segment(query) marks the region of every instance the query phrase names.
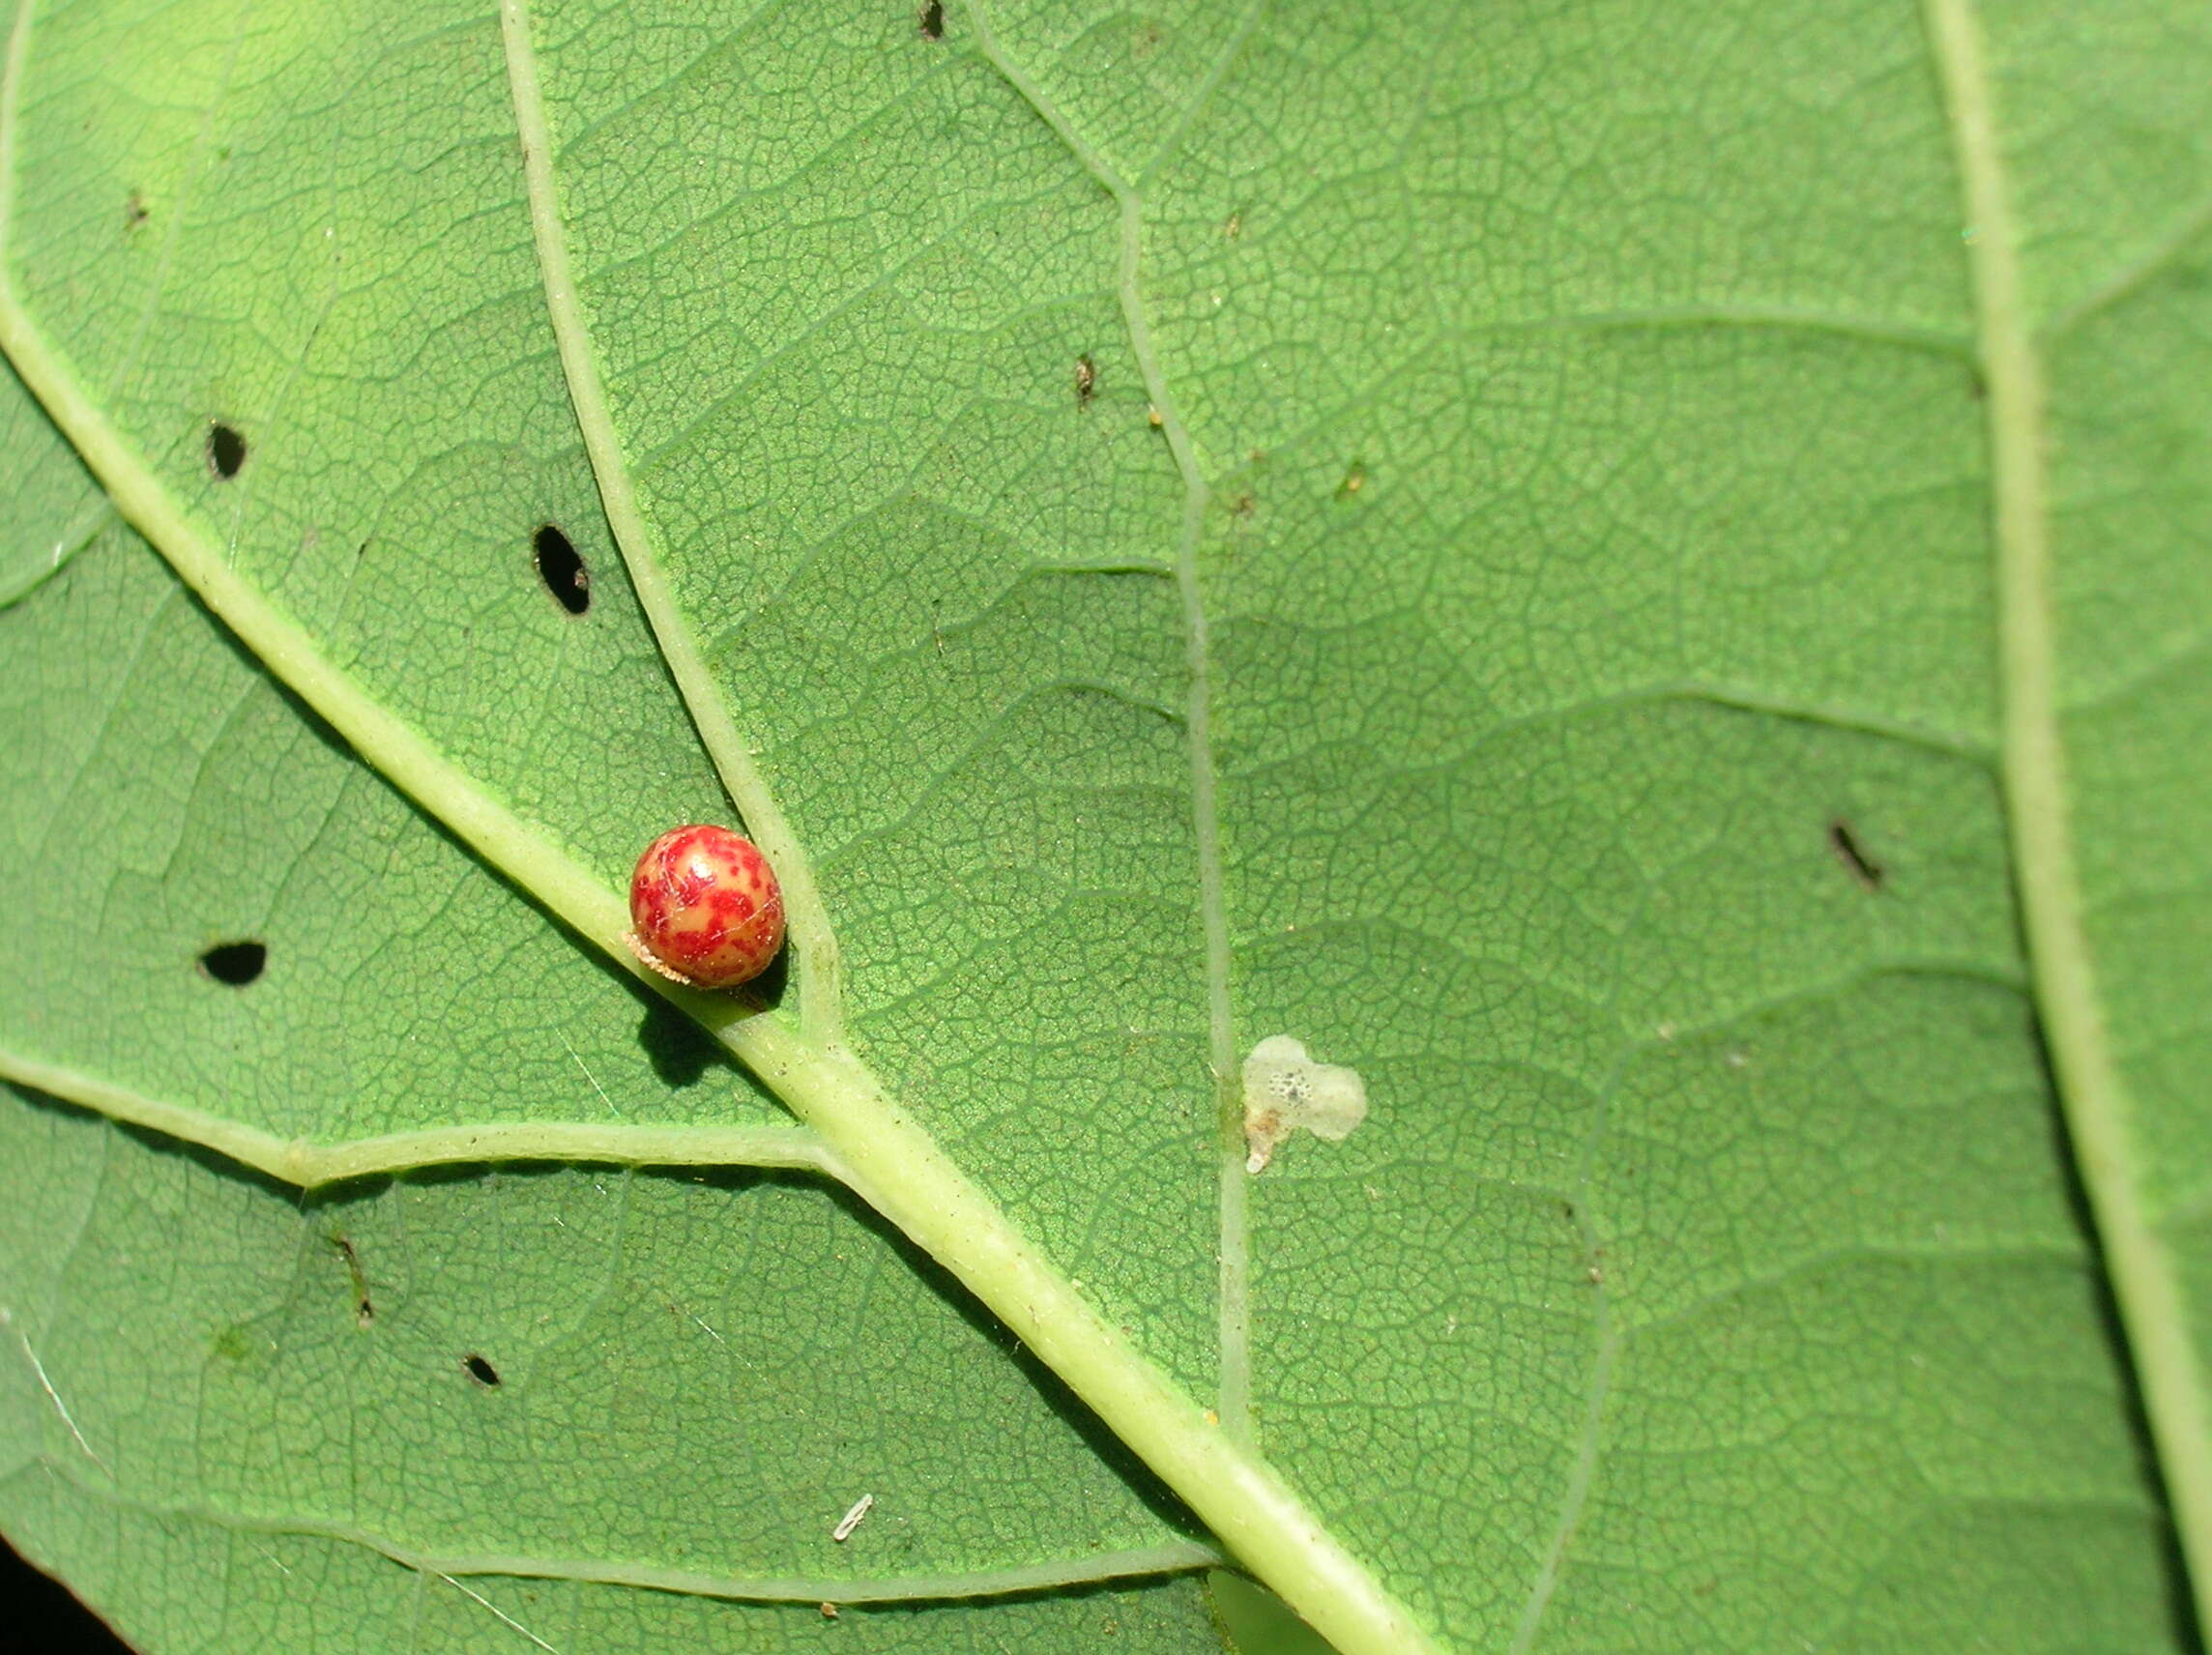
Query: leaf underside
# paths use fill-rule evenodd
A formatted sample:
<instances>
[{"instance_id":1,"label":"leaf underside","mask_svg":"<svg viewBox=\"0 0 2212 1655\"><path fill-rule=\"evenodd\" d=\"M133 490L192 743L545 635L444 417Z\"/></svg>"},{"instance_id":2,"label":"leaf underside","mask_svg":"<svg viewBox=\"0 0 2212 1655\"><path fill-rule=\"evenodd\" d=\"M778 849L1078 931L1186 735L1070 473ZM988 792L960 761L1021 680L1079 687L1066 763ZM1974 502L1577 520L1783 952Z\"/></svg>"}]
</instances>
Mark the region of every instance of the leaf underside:
<instances>
[{"instance_id":1,"label":"leaf underside","mask_svg":"<svg viewBox=\"0 0 2212 1655\"><path fill-rule=\"evenodd\" d=\"M2211 1452L2139 1396L2121 1327L2141 1298L2092 1233L2116 1186L2142 1214L2189 1336L2156 1377L2187 1393L2212 1314L2212 875L2203 847L2212 663L2212 31L2183 5L1826 5L950 7L855 4L529 9L579 321L649 550L834 923L849 1041L892 1094L1151 1363L1256 1447L1446 1650L2193 1648L2166 1493ZM773 1091L398 792L191 598L15 378L0 384L0 838L18 876L0 920L0 1527L148 1649L1219 1650L1206 1532L1063 1384L857 1195L812 1172L568 1162L409 1170L302 1193L206 1149L220 1125L327 1145L456 1127L789 1127ZM627 579L548 311L499 18L485 7L45 3L16 25L5 302L237 574L306 629L322 658L607 884L667 825L733 817L699 714ZM2044 603L2088 1004L2057 1008L2016 844L2008 614ZM1277 1034L1360 1075L1370 1114L1341 1144L1297 1134L1246 1176L1234 1065ZM2047 456L2048 589L2007 586L2004 442L2026 420ZM1944 21L1974 28L1998 143L1976 150ZM1991 394L1991 338L2007 327L2041 367L2044 404ZM571 614L534 559L548 524L581 556L590 603ZM1980 235L2017 256L2025 313L1991 324ZM2110 1072L2084 1092L2058 1028L2070 1008L2105 1031ZM1975 171L2005 182L2011 222L1965 224ZM2085 1106L2127 1146L2116 1166L2076 1161ZM251 981L222 981L210 949L261 944Z\"/></svg>"}]
</instances>

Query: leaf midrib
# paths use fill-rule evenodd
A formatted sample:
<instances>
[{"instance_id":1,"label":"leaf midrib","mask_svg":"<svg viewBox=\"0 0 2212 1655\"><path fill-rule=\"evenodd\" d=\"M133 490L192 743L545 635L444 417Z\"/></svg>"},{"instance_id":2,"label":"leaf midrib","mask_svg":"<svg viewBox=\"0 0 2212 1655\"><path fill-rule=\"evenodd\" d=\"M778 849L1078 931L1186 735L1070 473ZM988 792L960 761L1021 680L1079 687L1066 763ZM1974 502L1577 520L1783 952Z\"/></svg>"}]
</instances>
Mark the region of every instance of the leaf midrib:
<instances>
[{"instance_id":1,"label":"leaf midrib","mask_svg":"<svg viewBox=\"0 0 2212 1655\"><path fill-rule=\"evenodd\" d=\"M2131 1351L2185 1563L2198 1600L2212 1582L2212 1407L2191 1331L2177 1262L2145 1210L2133 1100L2117 1062L2084 921L2084 902L2073 841L2071 796L2061 724L2050 506L2048 390L2024 286L1994 81L1974 0L1925 0L1927 27L1945 102L1965 216L1966 257L1985 385L1997 580L2002 776L2012 848L2016 892L2035 996L2066 1126Z\"/></svg>"}]
</instances>

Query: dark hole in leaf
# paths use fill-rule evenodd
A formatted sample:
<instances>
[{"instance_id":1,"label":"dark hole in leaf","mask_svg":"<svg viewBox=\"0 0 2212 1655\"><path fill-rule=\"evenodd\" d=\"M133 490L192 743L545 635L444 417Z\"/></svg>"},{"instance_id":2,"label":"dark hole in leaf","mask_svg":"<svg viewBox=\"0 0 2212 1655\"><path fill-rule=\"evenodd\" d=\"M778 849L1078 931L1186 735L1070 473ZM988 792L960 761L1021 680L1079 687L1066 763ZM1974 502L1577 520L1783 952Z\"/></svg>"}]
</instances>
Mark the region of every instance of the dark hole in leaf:
<instances>
[{"instance_id":1,"label":"dark hole in leaf","mask_svg":"<svg viewBox=\"0 0 2212 1655\"><path fill-rule=\"evenodd\" d=\"M919 11L917 21L919 33L924 40L934 42L942 39L945 25L944 8L940 0L928 0Z\"/></svg>"},{"instance_id":2,"label":"dark hole in leaf","mask_svg":"<svg viewBox=\"0 0 2212 1655\"><path fill-rule=\"evenodd\" d=\"M1828 832L1830 846L1839 860L1856 884L1871 893L1880 889L1884 882L1884 869L1872 859L1858 843L1848 824L1840 819L1830 822Z\"/></svg>"},{"instance_id":3,"label":"dark hole in leaf","mask_svg":"<svg viewBox=\"0 0 2212 1655\"><path fill-rule=\"evenodd\" d=\"M207 449L210 467L218 479L226 480L236 477L247 457L247 444L242 434L230 425L218 421L212 424L209 431Z\"/></svg>"},{"instance_id":4,"label":"dark hole in leaf","mask_svg":"<svg viewBox=\"0 0 2212 1655\"><path fill-rule=\"evenodd\" d=\"M213 979L229 986L242 987L254 982L264 972L267 956L266 944L257 941L240 941L218 944L205 951L199 958L198 964L203 973Z\"/></svg>"},{"instance_id":5,"label":"dark hole in leaf","mask_svg":"<svg viewBox=\"0 0 2212 1655\"><path fill-rule=\"evenodd\" d=\"M545 524L535 533L534 545L536 566L546 588L570 615L580 616L588 610L590 603L590 579L588 567L565 534L555 525Z\"/></svg>"},{"instance_id":6,"label":"dark hole in leaf","mask_svg":"<svg viewBox=\"0 0 2212 1655\"><path fill-rule=\"evenodd\" d=\"M492 1364L480 1354L470 1353L463 1360L464 1367L473 1380L486 1387L497 1387L501 1382L500 1376Z\"/></svg>"}]
</instances>

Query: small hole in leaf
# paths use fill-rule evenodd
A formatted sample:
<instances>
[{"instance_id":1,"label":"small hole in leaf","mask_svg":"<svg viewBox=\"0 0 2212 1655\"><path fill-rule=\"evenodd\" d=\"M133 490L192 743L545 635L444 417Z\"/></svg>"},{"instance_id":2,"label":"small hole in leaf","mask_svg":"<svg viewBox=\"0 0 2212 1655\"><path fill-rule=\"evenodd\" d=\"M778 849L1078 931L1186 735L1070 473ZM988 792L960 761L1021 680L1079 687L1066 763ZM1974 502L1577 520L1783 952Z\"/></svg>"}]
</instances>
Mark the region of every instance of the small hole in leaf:
<instances>
[{"instance_id":1,"label":"small hole in leaf","mask_svg":"<svg viewBox=\"0 0 2212 1655\"><path fill-rule=\"evenodd\" d=\"M349 1276L353 1293L357 1325L365 1328L374 1321L375 1313L364 1272L356 1250L348 1238L341 1234L327 1237L341 1257Z\"/></svg>"},{"instance_id":2,"label":"small hole in leaf","mask_svg":"<svg viewBox=\"0 0 2212 1655\"><path fill-rule=\"evenodd\" d=\"M590 577L588 567L569 540L557 526L546 524L538 530L534 538L534 552L537 568L545 587L568 614L582 616L590 606Z\"/></svg>"},{"instance_id":3,"label":"small hole in leaf","mask_svg":"<svg viewBox=\"0 0 2212 1655\"><path fill-rule=\"evenodd\" d=\"M1871 894L1882 888L1885 876L1883 868L1872 858L1858 843L1848 825L1840 819L1831 822L1828 828L1828 838L1832 851L1854 882Z\"/></svg>"},{"instance_id":4,"label":"small hole in leaf","mask_svg":"<svg viewBox=\"0 0 2212 1655\"><path fill-rule=\"evenodd\" d=\"M218 421L212 424L209 431L207 449L210 467L218 479L227 480L237 476L247 456L247 444L242 434L230 425Z\"/></svg>"},{"instance_id":5,"label":"small hole in leaf","mask_svg":"<svg viewBox=\"0 0 2212 1655\"><path fill-rule=\"evenodd\" d=\"M473 1380L488 1388L497 1387L501 1382L500 1376L491 1363L480 1354L471 1353L463 1359L463 1366Z\"/></svg>"},{"instance_id":6,"label":"small hole in leaf","mask_svg":"<svg viewBox=\"0 0 2212 1655\"><path fill-rule=\"evenodd\" d=\"M945 24L944 8L940 0L927 0L918 13L917 21L918 30L923 40L935 42L943 38Z\"/></svg>"},{"instance_id":7,"label":"small hole in leaf","mask_svg":"<svg viewBox=\"0 0 2212 1655\"><path fill-rule=\"evenodd\" d=\"M254 982L264 972L267 956L266 944L257 941L241 941L218 944L208 949L199 957L198 964L203 973L216 981L229 986L242 987Z\"/></svg>"}]
</instances>

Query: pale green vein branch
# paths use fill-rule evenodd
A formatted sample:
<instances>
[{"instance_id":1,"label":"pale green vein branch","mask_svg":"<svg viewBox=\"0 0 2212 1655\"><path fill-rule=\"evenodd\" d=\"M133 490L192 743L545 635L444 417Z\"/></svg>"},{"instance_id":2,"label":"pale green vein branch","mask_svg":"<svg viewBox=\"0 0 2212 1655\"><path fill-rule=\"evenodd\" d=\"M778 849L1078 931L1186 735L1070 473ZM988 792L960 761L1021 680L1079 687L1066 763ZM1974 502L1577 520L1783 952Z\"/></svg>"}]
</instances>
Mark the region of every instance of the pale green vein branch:
<instances>
[{"instance_id":1,"label":"pale green vein branch","mask_svg":"<svg viewBox=\"0 0 2212 1655\"><path fill-rule=\"evenodd\" d=\"M528 201L547 308L575 414L609 523L643 610L701 740L734 804L778 876L790 919L791 944L798 956L800 1012L807 1032L828 1042L842 1037L842 996L835 937L811 861L754 763L752 747L740 731L677 599L637 494L592 343L590 319L572 273L554 169L553 144L524 0L502 0L501 18L509 88L521 144Z\"/></svg>"},{"instance_id":2,"label":"pale green vein branch","mask_svg":"<svg viewBox=\"0 0 2212 1655\"><path fill-rule=\"evenodd\" d=\"M1141 203L1133 196L1123 203L1121 304L1147 387L1186 486L1177 561L1177 586L1183 613L1188 696L1186 716L1195 848L1204 945L1209 1067L1215 1089L1218 1230L1219 1408L1222 1416L1240 1437L1251 1435L1249 1180L1234 1005L1230 989L1231 951L1220 841L1217 774L1211 740L1211 656L1209 629L1198 569L1198 553L1210 493L1154 352L1137 286L1141 243Z\"/></svg>"},{"instance_id":3,"label":"pale green vein branch","mask_svg":"<svg viewBox=\"0 0 2212 1655\"><path fill-rule=\"evenodd\" d=\"M1211 740L1211 650L1197 559L1211 491L1187 423L1169 386L1141 294L1144 204L1141 191L1108 163L1028 72L1003 49L978 0L966 8L982 55L1033 107L1116 202L1121 217L1117 294L1133 353L1185 492L1174 569L1184 621L1188 702L1186 715L1194 835L1204 944L1209 1063L1216 1102L1218 1417L1227 1433L1248 1447L1251 1441L1249 1182L1230 974L1232 961L1221 849L1216 768ZM1246 1556L1245 1561L1346 1654L1366 1647L1372 1623L1345 1612L1357 1605L1329 1601L1328 1582L1277 1576ZM1356 1563L1366 1602L1404 1629L1406 1642L1387 1646L1410 1652L1433 1647L1407 1611ZM1255 3L1193 106L1204 102L1262 12Z\"/></svg>"},{"instance_id":4,"label":"pale green vein branch","mask_svg":"<svg viewBox=\"0 0 2212 1655\"><path fill-rule=\"evenodd\" d=\"M1229 985L1231 955L1221 861L1216 771L1210 741L1210 644L1196 559L1211 492L1154 344L1141 294L1143 206L1142 195L1093 150L1028 72L1003 51L981 4L970 4L969 15L983 56L1033 106L1116 202L1121 216L1117 293L1134 356L1185 491L1174 570L1184 622L1187 690L1186 729L1205 966L1208 1058L1216 1116L1218 1411L1229 1432L1247 1439L1251 1434L1248 1179L1233 1002ZM1257 6L1242 20L1247 30L1259 14Z\"/></svg>"},{"instance_id":5,"label":"pale green vein branch","mask_svg":"<svg viewBox=\"0 0 2212 1655\"><path fill-rule=\"evenodd\" d=\"M970 1290L1190 1506L1237 1558L1285 1597L1345 1655L1423 1655L1437 1646L1360 1561L1330 1534L1277 1473L1141 1354L849 1054L742 1002L655 979L624 943L626 903L549 838L492 799L473 778L325 657L294 620L233 572L206 533L84 392L69 361L30 319L14 281L13 215L17 112L30 35L28 0L22 0L0 81L0 347L124 513L253 653L375 768L521 889L713 1033L830 1146L851 1186Z\"/></svg>"},{"instance_id":6,"label":"pale green vein branch","mask_svg":"<svg viewBox=\"0 0 2212 1655\"><path fill-rule=\"evenodd\" d=\"M1150 161L1135 182L1135 190L1141 193L1153 182L1161 170L1179 155L1182 145L1243 51L1243 47L1269 6L1269 0L1251 0L1231 35L1178 117L1171 131L1158 142Z\"/></svg>"},{"instance_id":7,"label":"pale green vein branch","mask_svg":"<svg viewBox=\"0 0 2212 1655\"><path fill-rule=\"evenodd\" d=\"M182 183L171 199L162 203L160 247L128 345L119 355L105 390L110 399L124 392L138 365L160 312L161 301L188 220L187 209L207 172L219 112L229 94L249 25L250 0L241 0L216 86L194 132ZM32 0L22 0L17 24L25 24L31 11Z\"/></svg>"},{"instance_id":8,"label":"pale green vein branch","mask_svg":"<svg viewBox=\"0 0 2212 1655\"><path fill-rule=\"evenodd\" d=\"M1179 1541L970 1571L862 1576L750 1576L587 1557L562 1558L516 1553L446 1553L422 1552L366 1528L302 1519L261 1518L201 1506L154 1503L87 1483L44 1455L36 1462L43 1471L82 1497L159 1521L203 1523L235 1532L276 1538L294 1537L360 1547L413 1570L448 1579L491 1578L547 1580L641 1588L732 1601L859 1604L923 1603L996 1596L1188 1572L1220 1564L1220 1553L1197 1541Z\"/></svg>"},{"instance_id":9,"label":"pale green vein branch","mask_svg":"<svg viewBox=\"0 0 2212 1655\"><path fill-rule=\"evenodd\" d=\"M1508 1655L1524 1655L1535 1645L1550 1606L1570 1564L1574 1544L1598 1479L1605 1448L1605 1422L1623 1342L1604 1272L1606 1228L1600 1207L1599 1172L1615 1100L1641 1042L1633 1036L1623 1041L1592 1097L1593 1107L1575 1160L1571 1212L1587 1272L1592 1351L1569 1471L1543 1556L1516 1625ZM1617 959L1605 1009L1612 1020L1620 1021L1626 967ZM1630 937L1643 927L1649 910L1649 887L1622 933Z\"/></svg>"},{"instance_id":10,"label":"pale green vein branch","mask_svg":"<svg viewBox=\"0 0 2212 1655\"><path fill-rule=\"evenodd\" d=\"M97 538L117 517L111 503L102 494L91 499L73 514L41 559L17 569L11 575L0 575L0 609L27 596L71 559Z\"/></svg>"},{"instance_id":11,"label":"pale green vein branch","mask_svg":"<svg viewBox=\"0 0 2212 1655\"><path fill-rule=\"evenodd\" d=\"M2045 322L2039 333L2045 344L2057 342L2085 321L2120 304L2173 268L2212 230L2212 198L2202 202L2127 266Z\"/></svg>"},{"instance_id":12,"label":"pale green vein branch","mask_svg":"<svg viewBox=\"0 0 2212 1655\"><path fill-rule=\"evenodd\" d=\"M1993 769L1997 759L1994 741L1977 734L1943 729L1932 724L1894 717L1883 711L1846 704L1818 702L1769 694L1740 684L1692 680L1661 681L1627 691L1560 707L1561 714L1601 707L1671 702L1691 703L1744 711L1816 727L1871 736L1946 757L1967 760Z\"/></svg>"},{"instance_id":13,"label":"pale green vein branch","mask_svg":"<svg viewBox=\"0 0 2212 1655\"><path fill-rule=\"evenodd\" d=\"M1735 328L1835 334L1847 338L1951 357L1971 357L1973 341L1944 328L1870 316L1778 305L1730 305L1635 307L1614 311L1584 311L1511 320L1453 331L1466 336L1543 331Z\"/></svg>"},{"instance_id":14,"label":"pale green vein branch","mask_svg":"<svg viewBox=\"0 0 2212 1655\"><path fill-rule=\"evenodd\" d=\"M969 0L963 9L975 35L978 51L1000 75L1024 99L1062 142L1078 162L1119 202L1133 193L1132 186L1087 139L1030 73L1003 49L990 23L983 0Z\"/></svg>"},{"instance_id":15,"label":"pale green vein branch","mask_svg":"<svg viewBox=\"0 0 2212 1655\"><path fill-rule=\"evenodd\" d=\"M200 1145L278 1179L303 1187L433 1165L510 1161L599 1162L642 1166L743 1166L813 1170L843 1180L843 1168L816 1133L802 1126L642 1125L626 1122L518 1121L428 1128L325 1144L278 1136L202 1110L155 1098L76 1069L0 1049L0 1081L15 1083L104 1116Z\"/></svg>"},{"instance_id":16,"label":"pale green vein branch","mask_svg":"<svg viewBox=\"0 0 2212 1655\"><path fill-rule=\"evenodd\" d=\"M1612 1324L1610 1308L1598 1288L1594 1350L1568 1479L1560 1498L1560 1510L1509 1646L1507 1655L1525 1655L1532 1646L1567 1566L1570 1551L1597 1475L1603 1442L1604 1412L1612 1390L1613 1372L1621 1341Z\"/></svg>"},{"instance_id":17,"label":"pale green vein branch","mask_svg":"<svg viewBox=\"0 0 2212 1655\"><path fill-rule=\"evenodd\" d=\"M1946 101L1967 218L1968 262L1977 315L1994 490L2004 772L2019 899L2042 1020L2075 1154L2134 1359L2178 1537L2200 1606L2212 1588L2212 1415L2175 1260L2144 1208L2142 1151L2127 1089L2115 1060L2083 921L2083 900L2072 844L2069 784L2060 722L2049 504L2047 393L2023 281L1991 72L1971 0L1927 0L1928 24Z\"/></svg>"}]
</instances>

